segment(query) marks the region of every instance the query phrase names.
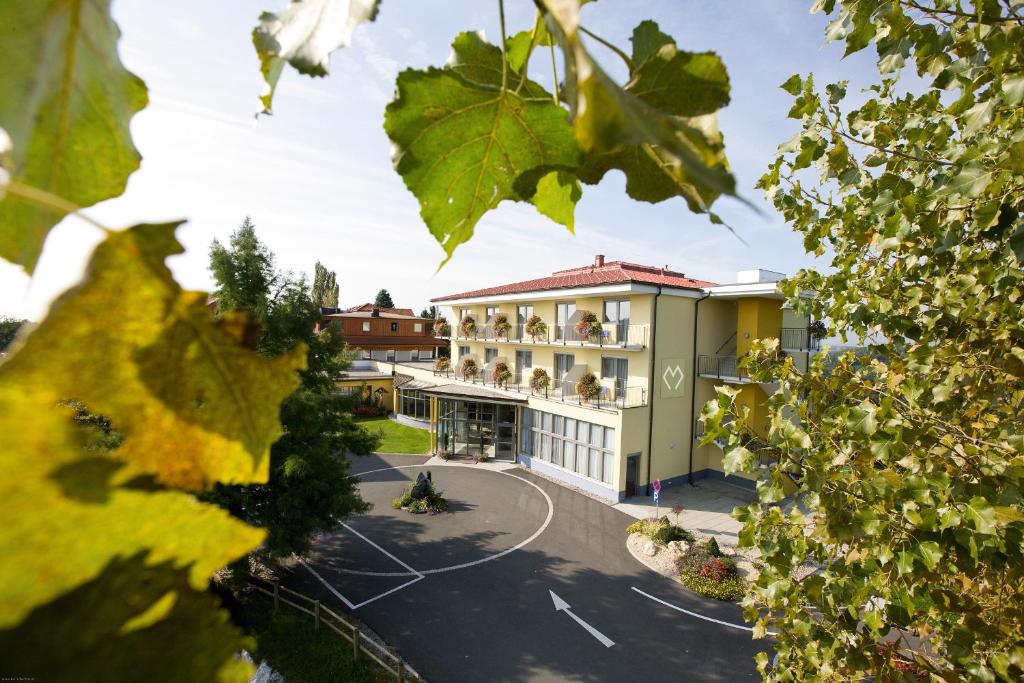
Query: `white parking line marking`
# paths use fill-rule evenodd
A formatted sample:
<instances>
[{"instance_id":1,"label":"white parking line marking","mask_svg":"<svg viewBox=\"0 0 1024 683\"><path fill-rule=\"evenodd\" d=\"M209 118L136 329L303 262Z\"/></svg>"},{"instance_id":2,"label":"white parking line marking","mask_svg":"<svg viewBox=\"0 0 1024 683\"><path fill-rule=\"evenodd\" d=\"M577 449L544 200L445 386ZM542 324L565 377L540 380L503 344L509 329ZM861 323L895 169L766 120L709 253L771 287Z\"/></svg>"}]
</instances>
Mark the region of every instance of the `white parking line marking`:
<instances>
[{"instance_id":1,"label":"white parking line marking","mask_svg":"<svg viewBox=\"0 0 1024 683\"><path fill-rule=\"evenodd\" d=\"M681 612L693 617L725 626L736 629L748 631L754 631L751 627L735 624L710 617L676 606L661 599L647 593L635 587L631 587L632 590L650 599L679 612ZM768 631L767 634L774 636L778 634L774 632Z\"/></svg>"},{"instance_id":2,"label":"white parking line marking","mask_svg":"<svg viewBox=\"0 0 1024 683\"><path fill-rule=\"evenodd\" d=\"M409 574L397 574L401 576L410 575L416 576L413 579L359 603L354 603L348 599L302 558L297 558L302 565L334 595L340 599L349 609L355 610L407 587L425 578L423 574L417 571L394 555L348 525L343 523L343 527L404 568L409 570Z\"/></svg>"}]
</instances>

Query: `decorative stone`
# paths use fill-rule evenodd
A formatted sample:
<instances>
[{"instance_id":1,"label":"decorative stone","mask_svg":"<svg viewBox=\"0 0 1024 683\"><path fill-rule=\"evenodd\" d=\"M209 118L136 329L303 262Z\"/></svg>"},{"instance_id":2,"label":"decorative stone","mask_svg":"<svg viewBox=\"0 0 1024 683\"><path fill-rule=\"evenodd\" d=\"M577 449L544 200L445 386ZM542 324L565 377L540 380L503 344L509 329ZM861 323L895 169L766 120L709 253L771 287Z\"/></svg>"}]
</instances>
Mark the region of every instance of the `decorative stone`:
<instances>
[{"instance_id":1,"label":"decorative stone","mask_svg":"<svg viewBox=\"0 0 1024 683\"><path fill-rule=\"evenodd\" d=\"M648 556L653 556L657 554L657 547L653 541L647 540L644 544L641 549L644 554Z\"/></svg>"},{"instance_id":2,"label":"decorative stone","mask_svg":"<svg viewBox=\"0 0 1024 683\"><path fill-rule=\"evenodd\" d=\"M721 555L732 557L736 557L736 548L729 546L720 547Z\"/></svg>"},{"instance_id":3,"label":"decorative stone","mask_svg":"<svg viewBox=\"0 0 1024 683\"><path fill-rule=\"evenodd\" d=\"M742 559L736 562L736 567L738 575L748 581L754 581L758 578L759 573L752 563L748 560Z\"/></svg>"},{"instance_id":4,"label":"decorative stone","mask_svg":"<svg viewBox=\"0 0 1024 683\"><path fill-rule=\"evenodd\" d=\"M668 548L673 551L681 555L686 553L689 549L690 545L688 541L682 540L674 541L668 543Z\"/></svg>"}]
</instances>

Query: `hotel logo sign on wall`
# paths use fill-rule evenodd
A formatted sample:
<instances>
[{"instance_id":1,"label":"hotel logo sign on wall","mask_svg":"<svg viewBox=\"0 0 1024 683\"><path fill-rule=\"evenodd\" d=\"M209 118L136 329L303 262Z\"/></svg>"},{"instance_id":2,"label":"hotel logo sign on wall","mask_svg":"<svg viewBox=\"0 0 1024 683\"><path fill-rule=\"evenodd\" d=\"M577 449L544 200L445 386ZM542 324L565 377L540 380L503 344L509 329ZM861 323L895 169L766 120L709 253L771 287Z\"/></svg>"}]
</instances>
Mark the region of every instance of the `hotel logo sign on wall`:
<instances>
[{"instance_id":1,"label":"hotel logo sign on wall","mask_svg":"<svg viewBox=\"0 0 1024 683\"><path fill-rule=\"evenodd\" d=\"M681 397L685 394L687 387L685 380L685 376L684 369L687 365L685 359L664 359L661 365L660 380L659 384L660 394L662 398L672 398Z\"/></svg>"}]
</instances>

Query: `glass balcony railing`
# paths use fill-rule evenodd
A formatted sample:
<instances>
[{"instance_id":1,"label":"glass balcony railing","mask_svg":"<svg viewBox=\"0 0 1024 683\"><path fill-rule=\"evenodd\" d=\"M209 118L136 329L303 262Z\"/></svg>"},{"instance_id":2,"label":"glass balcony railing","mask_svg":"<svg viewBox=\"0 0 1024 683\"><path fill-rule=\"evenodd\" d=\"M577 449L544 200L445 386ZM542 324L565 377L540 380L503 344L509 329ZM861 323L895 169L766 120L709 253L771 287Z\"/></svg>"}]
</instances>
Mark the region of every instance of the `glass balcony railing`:
<instances>
[{"instance_id":1,"label":"glass balcony railing","mask_svg":"<svg viewBox=\"0 0 1024 683\"><path fill-rule=\"evenodd\" d=\"M536 344L628 348L645 348L648 342L649 325L621 323L603 323L601 333L585 337L577 331L575 325L550 326L541 334L527 332L525 324L513 325L506 331L495 329L493 325L480 326L474 332L467 334L457 328L441 338L474 341L503 342L523 344Z\"/></svg>"},{"instance_id":2,"label":"glass balcony railing","mask_svg":"<svg viewBox=\"0 0 1024 683\"><path fill-rule=\"evenodd\" d=\"M466 377L458 370L435 371L434 375L496 390L509 392L513 394L532 396L556 401L609 410L647 406L647 386L617 386L613 389L608 387L602 387L598 396L586 400L577 392L574 381L553 381L549 389L533 389L528 382L514 376L506 382L496 382L489 372L482 371L473 377Z\"/></svg>"}]
</instances>

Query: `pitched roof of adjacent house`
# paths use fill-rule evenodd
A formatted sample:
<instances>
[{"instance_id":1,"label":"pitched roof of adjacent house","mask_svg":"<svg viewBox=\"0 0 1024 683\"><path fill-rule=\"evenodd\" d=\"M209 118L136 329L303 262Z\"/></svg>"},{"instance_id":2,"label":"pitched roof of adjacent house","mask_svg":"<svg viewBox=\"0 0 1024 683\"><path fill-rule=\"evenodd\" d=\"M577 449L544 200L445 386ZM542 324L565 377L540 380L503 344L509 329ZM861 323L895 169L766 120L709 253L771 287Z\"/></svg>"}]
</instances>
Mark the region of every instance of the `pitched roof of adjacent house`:
<instances>
[{"instance_id":1,"label":"pitched roof of adjacent house","mask_svg":"<svg viewBox=\"0 0 1024 683\"><path fill-rule=\"evenodd\" d=\"M382 314L387 313L409 317L417 317L412 309L408 308L394 308L380 307L379 309ZM373 303L367 303L345 309L342 313L371 312L375 307Z\"/></svg>"},{"instance_id":2,"label":"pitched roof of adjacent house","mask_svg":"<svg viewBox=\"0 0 1024 683\"><path fill-rule=\"evenodd\" d=\"M714 285L715 283L686 277L683 273L663 268L618 261L604 262L602 257L598 257L592 265L558 271L547 277L540 278L448 295L432 299L433 302L500 295L515 294L554 289L578 288L631 282L685 289L700 289Z\"/></svg>"}]
</instances>

